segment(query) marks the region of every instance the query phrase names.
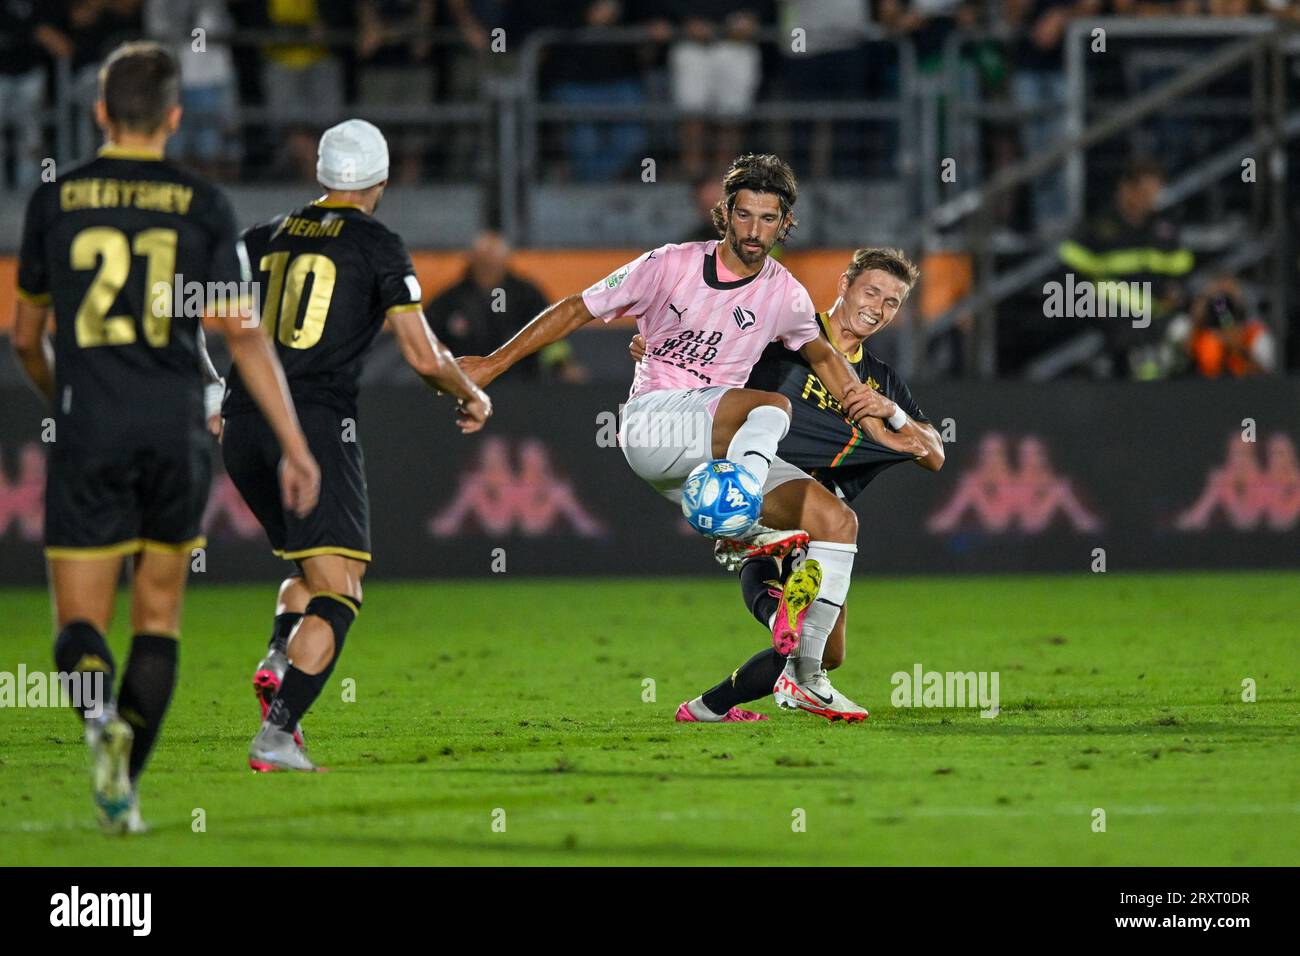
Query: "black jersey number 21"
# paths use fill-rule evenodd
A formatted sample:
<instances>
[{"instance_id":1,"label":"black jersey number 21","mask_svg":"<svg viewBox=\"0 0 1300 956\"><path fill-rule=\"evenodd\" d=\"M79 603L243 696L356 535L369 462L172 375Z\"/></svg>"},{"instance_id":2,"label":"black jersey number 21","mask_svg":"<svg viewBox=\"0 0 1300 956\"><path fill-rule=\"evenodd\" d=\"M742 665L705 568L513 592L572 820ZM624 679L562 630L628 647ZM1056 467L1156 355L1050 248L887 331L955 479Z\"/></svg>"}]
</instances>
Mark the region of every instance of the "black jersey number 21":
<instances>
[{"instance_id":1,"label":"black jersey number 21","mask_svg":"<svg viewBox=\"0 0 1300 956\"><path fill-rule=\"evenodd\" d=\"M130 240L121 230L103 226L84 229L75 236L70 246L70 266L76 270L98 269L75 315L75 335L78 346L83 348L131 344L137 340L134 316L108 314L129 276L132 254L146 258L145 299L147 304L141 322L146 341L153 347L164 347L168 343L172 317L172 295L177 243L176 230L153 228L136 233Z\"/></svg>"}]
</instances>

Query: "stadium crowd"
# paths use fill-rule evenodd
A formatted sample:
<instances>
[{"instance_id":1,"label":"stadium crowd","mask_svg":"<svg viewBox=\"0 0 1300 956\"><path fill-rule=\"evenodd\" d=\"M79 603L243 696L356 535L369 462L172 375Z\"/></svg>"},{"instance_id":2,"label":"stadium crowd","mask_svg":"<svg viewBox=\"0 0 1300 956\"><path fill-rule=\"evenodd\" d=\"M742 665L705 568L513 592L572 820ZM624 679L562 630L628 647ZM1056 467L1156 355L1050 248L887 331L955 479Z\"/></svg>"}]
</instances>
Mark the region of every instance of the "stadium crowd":
<instances>
[{"instance_id":1,"label":"stadium crowd","mask_svg":"<svg viewBox=\"0 0 1300 956\"><path fill-rule=\"evenodd\" d=\"M220 182L313 181L319 131L352 111L377 117L390 137L394 182L490 181L495 174L493 103L531 75L530 55L538 51L536 101L552 106L624 109L619 113L543 124L536 177L587 183L636 181L644 155L664 156L658 175L691 182L700 209L711 207L718 171L744 149L775 149L808 178L895 175L900 133L894 123L835 120L790 119L756 128L749 118L766 104L897 99L901 71L892 37L910 39L921 77L937 77L947 66L954 34L963 34L962 63L984 99L1012 107L1014 121L989 120L983 127L984 166L989 174L1061 139L1065 120L1064 34L1073 18L1112 14L1143 18L1268 15L1300 22L1300 4L1283 0L0 0L0 182L24 192L34 185L59 123L58 105L69 106L77 156L97 145L90 111L100 61L120 40L144 36L174 46L182 65L183 126L169 147L171 155ZM1149 378L1259 374L1279 367L1268 328L1254 313L1251 288L1230 274L1189 285L1190 255L1179 257L1173 224L1150 208L1154 193L1121 170L1127 154L1094 180L1099 195L1116 183L1113 203L1099 202L1061 248L1062 266L1100 281L1155 277L1160 288L1155 330L1130 342L1111 337L1093 362L1092 374ZM512 324L485 307L491 276L504 272L504 238L490 235L468 255L465 279L429 305L443 335L489 348ZM1155 122L1144 151L1167 164L1144 170L1146 187L1190 156L1240 135L1241 114L1211 121L1175 115ZM1046 175L996 210L999 223L1047 233L1067 223L1063 177ZM1112 275L1113 265L1136 247L1156 249L1157 269ZM564 380L581 381L583 368L565 353L545 356L545 371ZM1159 77L1134 73L1115 79L1117 101ZM671 121L653 115L659 103L675 106ZM707 214L697 231L682 239L709 238ZM472 314L493 320L468 327Z\"/></svg>"},{"instance_id":2,"label":"stadium crowd","mask_svg":"<svg viewBox=\"0 0 1300 956\"><path fill-rule=\"evenodd\" d=\"M528 39L542 31L587 29L606 33L547 45L540 71L540 96L545 103L635 107L671 101L686 117L671 134L679 159L674 172L688 179L714 172L745 146L742 120L758 102L873 100L897 89L899 64L869 43L883 35L910 37L922 72L939 70L949 36L962 30L985 39L972 50L982 84L1036 117L1022 131L1026 151L1059 136L1064 98L1062 39L1071 18L1111 13L1144 17L1273 15L1300 18L1296 4L1281 0L685 0L17 0L0 2L0 124L11 128L19 156L42 156L42 106L54 102L56 64L66 65L71 97L83 106L93 98L95 72L106 51L125 38L144 36L174 45L182 61L186 128L173 146L177 154L210 174L258 178L310 175L317 131L352 107L420 108L481 102L519 71ZM581 182L633 177L653 129L630 122L575 122L559 139L553 171ZM454 124L452 135L432 136L427 124L408 122L394 138L399 181L479 174L486 126L471 118ZM808 142L810 173L874 171L855 150L819 148L820 129ZM1059 214L1060 195L1047 187L1033 197L1038 216ZM18 186L33 183L36 165L19 161L4 172ZM250 136L245 111L260 117L265 137ZM88 118L81 133L93 137Z\"/></svg>"}]
</instances>

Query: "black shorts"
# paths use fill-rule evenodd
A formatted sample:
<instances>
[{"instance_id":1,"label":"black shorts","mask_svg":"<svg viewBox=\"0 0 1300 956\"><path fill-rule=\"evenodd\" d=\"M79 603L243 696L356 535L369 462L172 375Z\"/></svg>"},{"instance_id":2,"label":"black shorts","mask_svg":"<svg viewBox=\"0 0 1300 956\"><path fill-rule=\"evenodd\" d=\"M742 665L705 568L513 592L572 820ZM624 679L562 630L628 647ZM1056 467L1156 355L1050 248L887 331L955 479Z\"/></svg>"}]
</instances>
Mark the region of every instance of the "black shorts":
<instances>
[{"instance_id":1,"label":"black shorts","mask_svg":"<svg viewBox=\"0 0 1300 956\"><path fill-rule=\"evenodd\" d=\"M205 432L197 432L179 437L175 443L127 449L93 449L66 440L54 442L47 467L45 503L45 550L48 558L92 558L149 551L187 553L206 544L200 530L212 479L212 442Z\"/></svg>"},{"instance_id":2,"label":"black shorts","mask_svg":"<svg viewBox=\"0 0 1300 956\"><path fill-rule=\"evenodd\" d=\"M278 470L280 448L272 430L259 412L238 412L226 418L222 444L223 460L232 481L264 529L276 555L295 562L309 557L332 554L369 562L371 558L368 496L362 449L355 439L355 427L345 428L345 416L324 405L300 404L296 409L311 452L321 471L320 497L316 508L302 520L282 507Z\"/></svg>"}]
</instances>

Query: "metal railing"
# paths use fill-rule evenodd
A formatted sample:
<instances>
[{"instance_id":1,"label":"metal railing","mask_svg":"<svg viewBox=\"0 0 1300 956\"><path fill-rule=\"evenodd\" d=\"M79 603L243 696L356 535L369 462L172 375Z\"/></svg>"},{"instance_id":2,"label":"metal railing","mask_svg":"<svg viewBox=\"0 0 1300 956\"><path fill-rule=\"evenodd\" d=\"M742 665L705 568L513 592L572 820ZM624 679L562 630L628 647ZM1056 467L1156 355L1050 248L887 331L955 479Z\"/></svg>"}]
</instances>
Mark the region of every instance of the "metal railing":
<instances>
[{"instance_id":1,"label":"metal railing","mask_svg":"<svg viewBox=\"0 0 1300 956\"><path fill-rule=\"evenodd\" d=\"M666 126L698 116L668 100L620 105L570 104L546 101L542 88L542 67L547 53L562 44L593 44L635 47L651 41L651 34L640 27L575 31L543 30L530 35L523 48L517 96L519 150L500 149L501 208L504 231L525 241L535 236L539 226L513 214L527 207L527 194L545 179L541 143L545 124L620 122ZM813 100L759 99L743 115L730 120L751 128L823 122L884 123L895 126L898 149L895 159L899 177L906 179L917 175L921 147L913 117L918 97L916 52L911 40L870 25L860 43L889 50L898 66L898 91L892 98ZM755 36L755 43L788 44L791 38L779 31L766 29ZM504 141L514 116L503 116L501 127Z\"/></svg>"},{"instance_id":2,"label":"metal railing","mask_svg":"<svg viewBox=\"0 0 1300 956\"><path fill-rule=\"evenodd\" d=\"M947 333L962 316L975 317L967 371L986 377L996 372L998 306L1059 266L1054 242L1021 238L1022 258L1004 267L998 263L999 241L992 212L995 203L1043 176L1063 175L1071 226L1078 227L1088 206L1089 149L1132 133L1151 118L1204 109L1207 103L1186 101L1232 71L1250 69L1252 133L1200 159L1169 182L1158 203L1162 210L1203 195L1233 174L1245 153L1259 157L1260 189L1254 194L1251 218L1257 242L1244 243L1223 261L1251 266L1270 258L1270 302L1275 334L1284 337L1285 275L1284 144L1300 134L1300 113L1288 112L1285 63L1300 50L1297 32L1266 16L1237 19L1100 19L1075 21L1067 30L1065 72L1068 93L1064 137L1049 149L984 177L976 163L963 164L963 183L973 176L977 184L946 194L939 177L941 143L970 150L979 122L1029 123L1040 115L1008 104L972 99L961 61L964 45L976 38L954 32L944 53L945 71L937 79L920 77L912 41L874 28L862 41L890 52L897 62L897 91L889 99L800 101L764 98L739 120L752 128L772 130L815 122L889 124L896 130L898 189L913 219L895 240L908 249L964 249L974 257L974 288L912 339L903 363L905 372L919 366L927 339ZM652 38L638 27L594 31L539 31L510 53L514 68L504 70L485 53L478 54L482 81L474 98L457 102L431 101L408 105L367 103L362 113L379 124L441 135L458 127L472 129L478 154L472 176L458 170L451 178L478 181L504 232L519 244L542 238L545 224L530 221L531 198L548 184L543 144L545 128L569 124L635 122L666 129L691 115L666 101L616 105L557 103L544 96L543 67L547 53L562 44L640 45ZM1177 72L1158 86L1090 120L1090 72L1098 68L1098 57L1088 56L1088 44L1095 28L1104 29L1109 40L1184 37L1225 43L1190 65L1163 57L1158 64ZM59 61L54 76L55 98L41 120L54 135L51 154L63 163L89 152L77 127L85 118L69 63ZM208 43L263 48L272 43L323 44L335 50L355 47L357 36L344 30L306 35L298 31L264 30L209 36ZM237 119L242 130L271 129L290 121L262 106L240 104ZM465 49L458 31L437 31L431 38L436 47ZM765 43L789 42L785 35L770 30L757 38ZM340 117L358 113L357 104L346 104Z\"/></svg>"},{"instance_id":3,"label":"metal railing","mask_svg":"<svg viewBox=\"0 0 1300 956\"><path fill-rule=\"evenodd\" d=\"M967 356L967 373L990 378L997 372L997 306L1060 267L1054 241L1007 269L997 268L992 209L994 202L1054 171L1064 169L1072 227L1081 224L1087 191L1087 151L1164 112L1181 98L1206 87L1235 69L1250 65L1253 83L1267 85L1255 95L1254 134L1244 143L1230 145L1169 182L1157 203L1157 212L1184 201L1241 168L1242 146L1260 153L1259 175L1268 199L1255 212L1265 223L1266 240L1249 246L1257 255L1269 250L1274 258L1270 272L1272 326L1279 339L1286 335L1285 186L1283 144L1300 132L1300 114L1286 113L1285 58L1294 52L1294 31L1283 30L1272 18L1247 18L1240 20L1132 20L1123 17L1072 22L1066 36L1067 135L1046 151L1024 159L929 210L921 226L922 244L929 248L951 246L942 233L964 223L968 227L961 244L975 259L975 287L928 325L925 338L932 339L949 331L961 318L974 316L973 333ZM1085 47L1097 27L1106 31L1108 37L1168 37L1182 35L1225 38L1230 43L1111 113L1087 124L1088 60ZM1237 256L1233 261L1239 265L1257 261Z\"/></svg>"}]
</instances>

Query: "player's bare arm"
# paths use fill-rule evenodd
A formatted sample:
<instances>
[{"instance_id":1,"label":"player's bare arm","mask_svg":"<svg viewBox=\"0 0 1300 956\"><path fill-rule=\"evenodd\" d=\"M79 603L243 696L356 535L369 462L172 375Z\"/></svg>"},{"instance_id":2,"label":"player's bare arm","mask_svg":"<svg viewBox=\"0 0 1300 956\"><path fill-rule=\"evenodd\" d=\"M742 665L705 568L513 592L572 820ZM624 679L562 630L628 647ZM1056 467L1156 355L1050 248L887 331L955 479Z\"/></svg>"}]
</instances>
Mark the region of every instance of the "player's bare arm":
<instances>
[{"instance_id":1,"label":"player's bare arm","mask_svg":"<svg viewBox=\"0 0 1300 956\"><path fill-rule=\"evenodd\" d=\"M892 431L886 426L883 418L867 416L855 421L870 440L882 446L901 453L910 455L920 463L929 455L929 450L922 440L914 434L908 434L903 431Z\"/></svg>"},{"instance_id":2,"label":"player's bare arm","mask_svg":"<svg viewBox=\"0 0 1300 956\"><path fill-rule=\"evenodd\" d=\"M811 340L800 349L800 353L829 391L841 404L847 416L854 420L866 417L880 417L883 410L881 402L883 396L863 385L845 358L824 339L819 337Z\"/></svg>"},{"instance_id":3,"label":"player's bare arm","mask_svg":"<svg viewBox=\"0 0 1300 956\"><path fill-rule=\"evenodd\" d=\"M563 338L595 319L580 294L574 294L557 302L539 314L503 345L485 357L465 356L457 360L461 368L478 386L486 386L522 359Z\"/></svg>"},{"instance_id":4,"label":"player's bare arm","mask_svg":"<svg viewBox=\"0 0 1300 956\"><path fill-rule=\"evenodd\" d=\"M12 332L13 345L20 365L26 377L36 391L50 403L54 403L53 347L47 331L50 307L26 300L20 296L17 300L15 320Z\"/></svg>"},{"instance_id":5,"label":"player's bare arm","mask_svg":"<svg viewBox=\"0 0 1300 956\"><path fill-rule=\"evenodd\" d=\"M464 434L480 431L492 413L492 404L486 393L474 383L458 365L448 349L437 339L425 320L421 308L392 312L387 319L403 358L411 368L436 390L449 392L459 400L458 424Z\"/></svg>"},{"instance_id":6,"label":"player's bare arm","mask_svg":"<svg viewBox=\"0 0 1300 956\"><path fill-rule=\"evenodd\" d=\"M302 431L283 371L268 337L261 330L260 323L245 323L240 315L225 315L220 320L233 360L248 391L259 407L280 444L282 455L280 469L281 491L285 507L302 517L310 513L319 498L320 472Z\"/></svg>"},{"instance_id":7,"label":"player's bare arm","mask_svg":"<svg viewBox=\"0 0 1300 956\"><path fill-rule=\"evenodd\" d=\"M884 426L884 420L896 414L898 405L873 390L863 388L869 409L876 409L857 420L872 441L896 451L912 455L919 465L935 472L942 467L944 460L942 441L933 426L909 419L907 425L897 431L892 431ZM634 362L642 361L647 350L644 336L635 334L629 344L629 354ZM880 401L871 400L872 395Z\"/></svg>"},{"instance_id":8,"label":"player's bare arm","mask_svg":"<svg viewBox=\"0 0 1300 956\"><path fill-rule=\"evenodd\" d=\"M936 473L943 467L945 456L942 438L932 424L909 419L904 426L892 435L913 439L923 445L926 451L924 455L915 456L917 465Z\"/></svg>"}]
</instances>

